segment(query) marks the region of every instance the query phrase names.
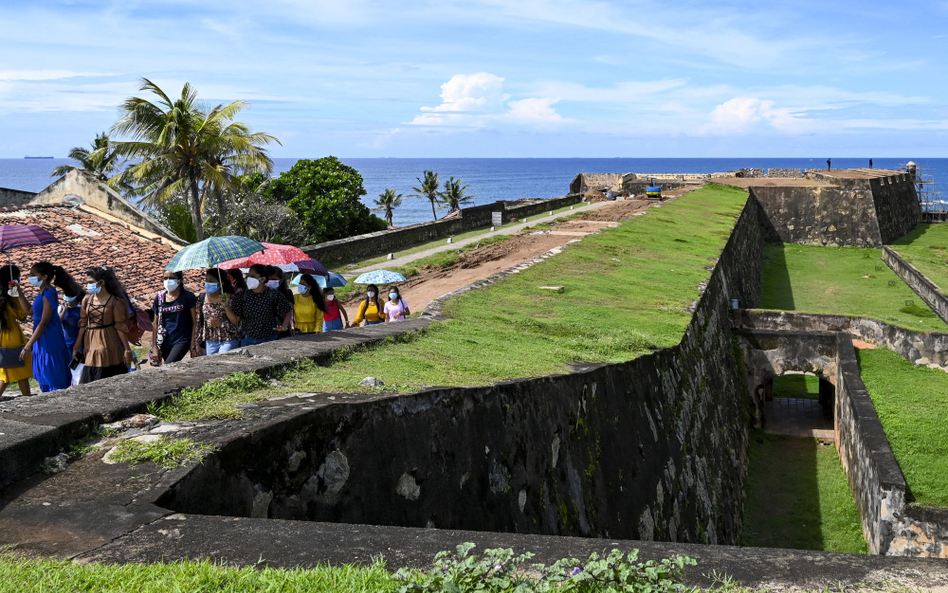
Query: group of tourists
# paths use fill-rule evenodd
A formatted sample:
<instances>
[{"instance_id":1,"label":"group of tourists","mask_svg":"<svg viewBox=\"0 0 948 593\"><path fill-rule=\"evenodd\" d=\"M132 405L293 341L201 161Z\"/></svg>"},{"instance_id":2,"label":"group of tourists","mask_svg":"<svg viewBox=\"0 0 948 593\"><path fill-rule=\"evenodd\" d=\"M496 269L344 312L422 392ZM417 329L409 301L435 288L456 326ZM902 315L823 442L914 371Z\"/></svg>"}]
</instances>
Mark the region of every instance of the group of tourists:
<instances>
[{"instance_id":1,"label":"group of tourists","mask_svg":"<svg viewBox=\"0 0 948 593\"><path fill-rule=\"evenodd\" d=\"M102 267L90 268L84 288L62 267L42 261L29 268L28 283L39 291L31 306L20 288L20 268L11 264L0 267L0 395L15 381L23 396L31 395L30 378L34 378L44 393L129 372L135 359L131 344L140 342L145 314L153 326L149 361L155 366L182 360L186 356L211 355L300 333L309 334L403 320L411 313L397 286L388 288L388 301L381 297L377 285L369 285L351 324L345 307L337 300L333 287L322 289L312 274L302 274L293 281L294 291L280 267L253 264L245 276L239 269L206 269L203 293L196 295L184 288L183 272L166 272L162 290L156 294L149 313L137 310L111 268ZM32 314L33 334L27 339L20 326Z\"/></svg>"}]
</instances>

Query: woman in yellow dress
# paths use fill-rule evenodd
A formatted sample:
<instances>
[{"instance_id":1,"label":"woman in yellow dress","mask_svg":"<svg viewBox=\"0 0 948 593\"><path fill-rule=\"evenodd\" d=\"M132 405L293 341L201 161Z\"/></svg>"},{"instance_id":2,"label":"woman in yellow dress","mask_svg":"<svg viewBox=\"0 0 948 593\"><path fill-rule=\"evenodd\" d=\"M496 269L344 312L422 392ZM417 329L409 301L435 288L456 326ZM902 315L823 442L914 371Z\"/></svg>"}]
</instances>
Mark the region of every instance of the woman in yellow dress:
<instances>
[{"instance_id":1,"label":"woman in yellow dress","mask_svg":"<svg viewBox=\"0 0 948 593\"><path fill-rule=\"evenodd\" d=\"M300 333L322 333L323 319L323 314L326 306L322 291L311 274L303 274L300 279L294 299L294 324Z\"/></svg>"},{"instance_id":2,"label":"woman in yellow dress","mask_svg":"<svg viewBox=\"0 0 948 593\"><path fill-rule=\"evenodd\" d=\"M0 348L9 349L21 349L26 345L27 340L18 322L26 319L29 306L23 294L19 289L20 271L15 265L0 266ZM17 382L23 396L32 396L29 380L32 375L32 361L30 351L25 352L23 360L19 361L18 356L13 356L13 350L5 351L0 360L0 364L6 364L11 366L0 367L0 395L10 383Z\"/></svg>"}]
</instances>

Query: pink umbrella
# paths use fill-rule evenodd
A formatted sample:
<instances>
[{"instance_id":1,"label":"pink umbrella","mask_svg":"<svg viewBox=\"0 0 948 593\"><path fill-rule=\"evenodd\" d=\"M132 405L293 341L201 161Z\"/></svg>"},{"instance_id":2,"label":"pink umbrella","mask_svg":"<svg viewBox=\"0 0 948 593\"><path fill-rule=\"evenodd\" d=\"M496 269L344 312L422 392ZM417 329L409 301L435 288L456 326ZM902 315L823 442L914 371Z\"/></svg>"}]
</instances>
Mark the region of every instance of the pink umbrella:
<instances>
[{"instance_id":1,"label":"pink umbrella","mask_svg":"<svg viewBox=\"0 0 948 593\"><path fill-rule=\"evenodd\" d=\"M219 266L226 269L237 268L247 268L254 264L272 265L277 266L296 265L299 270L311 272L322 275L327 275L328 271L322 264L311 258L304 252L295 246L266 243L262 243L265 249L248 257L231 260L223 263Z\"/></svg>"}]
</instances>

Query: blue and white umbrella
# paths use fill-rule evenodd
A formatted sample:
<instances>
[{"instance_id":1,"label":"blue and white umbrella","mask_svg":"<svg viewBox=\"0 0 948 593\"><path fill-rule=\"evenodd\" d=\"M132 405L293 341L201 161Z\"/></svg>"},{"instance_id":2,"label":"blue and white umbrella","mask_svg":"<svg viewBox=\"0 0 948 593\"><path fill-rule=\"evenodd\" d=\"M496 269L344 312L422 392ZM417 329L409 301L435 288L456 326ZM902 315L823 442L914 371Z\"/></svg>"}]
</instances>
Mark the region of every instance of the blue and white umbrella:
<instances>
[{"instance_id":1,"label":"blue and white umbrella","mask_svg":"<svg viewBox=\"0 0 948 593\"><path fill-rule=\"evenodd\" d=\"M354 282L357 284L388 284L400 282L403 282L407 279L401 274L396 272L385 270L376 270L361 274Z\"/></svg>"},{"instance_id":2,"label":"blue and white umbrella","mask_svg":"<svg viewBox=\"0 0 948 593\"><path fill-rule=\"evenodd\" d=\"M318 275L314 276L314 278L321 288L333 287L331 288L347 286L347 282L345 278L339 274L330 272L328 278L326 276Z\"/></svg>"}]
</instances>

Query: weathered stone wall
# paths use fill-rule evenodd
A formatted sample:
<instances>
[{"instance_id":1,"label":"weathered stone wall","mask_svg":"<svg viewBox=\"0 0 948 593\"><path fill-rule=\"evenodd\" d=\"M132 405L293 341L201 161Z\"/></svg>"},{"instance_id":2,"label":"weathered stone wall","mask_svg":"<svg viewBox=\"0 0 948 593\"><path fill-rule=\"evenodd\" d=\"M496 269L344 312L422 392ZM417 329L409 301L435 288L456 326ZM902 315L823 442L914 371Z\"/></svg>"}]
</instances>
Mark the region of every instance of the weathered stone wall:
<instances>
[{"instance_id":1,"label":"weathered stone wall","mask_svg":"<svg viewBox=\"0 0 948 593\"><path fill-rule=\"evenodd\" d=\"M569 194L578 194L593 190L613 191L617 191L622 188L623 174L607 173L581 173L576 175L570 183L569 190Z\"/></svg>"},{"instance_id":2,"label":"weathered stone wall","mask_svg":"<svg viewBox=\"0 0 948 593\"><path fill-rule=\"evenodd\" d=\"M298 412L292 419L270 423L228 443L223 450L189 473L161 503L172 509L188 512L328 521L720 543L739 541L745 471L749 399L734 355L728 302L732 297L753 305L759 299L761 242L756 202L749 199L679 345L621 364L592 366L570 374L507 382L488 387L432 390L355 405L340 404L317 410ZM227 497L209 496L225 489Z\"/></svg>"},{"instance_id":3,"label":"weathered stone wall","mask_svg":"<svg viewBox=\"0 0 948 593\"><path fill-rule=\"evenodd\" d=\"M503 224L515 219L540 214L580 202L583 197L577 194L542 200L519 202L500 201L488 204L462 209L460 216L340 239L302 247L309 256L327 265L357 260L397 251L430 241L448 237L475 229L492 226L492 212L502 212Z\"/></svg>"},{"instance_id":4,"label":"weathered stone wall","mask_svg":"<svg viewBox=\"0 0 948 593\"><path fill-rule=\"evenodd\" d=\"M911 176L906 173L882 177L870 178L869 183L875 204L876 216L880 231L882 244L891 244L915 228L921 221L922 214L915 186Z\"/></svg>"},{"instance_id":5,"label":"weathered stone wall","mask_svg":"<svg viewBox=\"0 0 948 593\"><path fill-rule=\"evenodd\" d=\"M889 247L884 247L882 259L943 321L948 322L948 296L932 281L920 271L905 260Z\"/></svg>"},{"instance_id":6,"label":"weathered stone wall","mask_svg":"<svg viewBox=\"0 0 948 593\"><path fill-rule=\"evenodd\" d=\"M36 195L36 193L27 191L0 187L0 207L20 207L30 202Z\"/></svg>"},{"instance_id":7,"label":"weathered stone wall","mask_svg":"<svg viewBox=\"0 0 948 593\"><path fill-rule=\"evenodd\" d=\"M767 177L772 178L803 178L804 176L803 170L799 168L769 168L767 172Z\"/></svg>"}]
</instances>

